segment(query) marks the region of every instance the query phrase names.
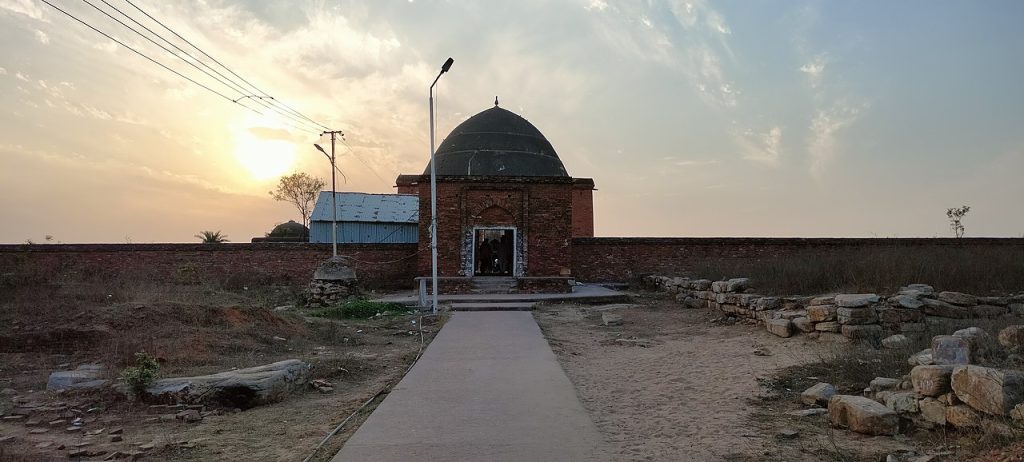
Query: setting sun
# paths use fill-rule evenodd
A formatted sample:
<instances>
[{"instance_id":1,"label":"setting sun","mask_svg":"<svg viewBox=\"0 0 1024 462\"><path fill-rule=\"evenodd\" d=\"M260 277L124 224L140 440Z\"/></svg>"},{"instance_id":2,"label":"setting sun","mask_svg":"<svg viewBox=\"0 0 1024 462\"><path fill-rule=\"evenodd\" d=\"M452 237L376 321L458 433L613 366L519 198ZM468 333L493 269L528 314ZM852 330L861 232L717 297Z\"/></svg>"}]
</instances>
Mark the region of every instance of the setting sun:
<instances>
[{"instance_id":1,"label":"setting sun","mask_svg":"<svg viewBox=\"0 0 1024 462\"><path fill-rule=\"evenodd\" d=\"M237 160L249 173L255 180L264 180L283 175L291 169L296 153L295 145L289 141L268 139L263 139L245 131L237 137L235 143L235 156Z\"/></svg>"}]
</instances>

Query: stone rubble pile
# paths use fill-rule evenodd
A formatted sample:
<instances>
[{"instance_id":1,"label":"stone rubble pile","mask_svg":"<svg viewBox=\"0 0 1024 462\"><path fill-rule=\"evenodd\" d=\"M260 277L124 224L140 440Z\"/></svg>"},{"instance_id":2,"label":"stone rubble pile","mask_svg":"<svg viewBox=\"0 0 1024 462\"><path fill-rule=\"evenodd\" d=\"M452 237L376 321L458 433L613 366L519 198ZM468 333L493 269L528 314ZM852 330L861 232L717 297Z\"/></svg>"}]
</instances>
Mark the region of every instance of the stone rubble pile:
<instances>
[{"instance_id":1,"label":"stone rubble pile","mask_svg":"<svg viewBox=\"0 0 1024 462\"><path fill-rule=\"evenodd\" d=\"M981 297L955 292L936 292L933 287L923 284L914 284L901 288L898 293L885 297L874 294L844 294L814 297L796 296L777 297L756 294L748 277L718 281L652 275L641 278L644 288L674 294L677 301L687 308L707 308L719 310L728 316L754 320L776 336L789 337L802 333L839 333L848 338L879 342L883 347L898 348L907 344L910 337L927 331L926 322L928 317L961 319L999 317L1007 314L1024 315L1024 294L1004 297ZM1006 334L1024 337L1024 331ZM885 332L897 334L883 339Z\"/></svg>"},{"instance_id":2,"label":"stone rubble pile","mask_svg":"<svg viewBox=\"0 0 1024 462\"><path fill-rule=\"evenodd\" d=\"M346 258L342 256L335 256L322 263L315 272L313 277L306 290L305 297L306 305L313 308L327 307L340 304L352 297L358 295L358 282L355 274Z\"/></svg>"},{"instance_id":3,"label":"stone rubble pile","mask_svg":"<svg viewBox=\"0 0 1024 462\"><path fill-rule=\"evenodd\" d=\"M1016 335L1024 329L1024 325L1012 325L999 332L997 345L989 334L976 327L960 330L949 336L936 336L933 341L928 364L919 364L920 352L911 357L908 362L915 365L908 375L900 378L875 377L861 395L839 395L831 384L819 383L801 393L801 403L812 406L826 406L832 425L871 435L894 435L912 428L932 429L950 427L961 429L971 428L999 434L1009 434L1015 431L1014 427L1024 427L1024 371L980 366L976 363L995 354L995 348L1013 354L1024 351L1024 342ZM797 411L804 415L815 415L811 412Z\"/></svg>"}]
</instances>

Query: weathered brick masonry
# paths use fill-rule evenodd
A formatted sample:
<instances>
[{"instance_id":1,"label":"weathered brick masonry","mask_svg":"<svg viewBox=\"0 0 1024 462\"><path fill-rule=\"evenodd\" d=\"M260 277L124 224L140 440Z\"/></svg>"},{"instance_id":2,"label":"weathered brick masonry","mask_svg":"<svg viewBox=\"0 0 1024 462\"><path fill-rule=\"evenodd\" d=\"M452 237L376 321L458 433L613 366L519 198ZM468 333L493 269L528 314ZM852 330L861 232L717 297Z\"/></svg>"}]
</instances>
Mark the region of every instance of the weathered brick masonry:
<instances>
[{"instance_id":1,"label":"weathered brick masonry","mask_svg":"<svg viewBox=\"0 0 1024 462\"><path fill-rule=\"evenodd\" d=\"M205 244L78 244L0 245L0 275L13 281L30 280L60 281L65 280L108 280L189 283L209 281L218 282L278 284L302 286L308 283L317 265L331 255L331 246L327 244L289 243L227 243L214 245ZM417 244L345 244L339 246L339 254L350 257L359 278L367 287L412 287L415 272Z\"/></svg>"},{"instance_id":2,"label":"weathered brick masonry","mask_svg":"<svg viewBox=\"0 0 1024 462\"><path fill-rule=\"evenodd\" d=\"M514 226L517 232L520 266L526 269L523 276L548 276L557 275L571 264L571 249L568 237L571 233L572 221L571 197L573 186L571 178L563 177L546 178L492 177L439 177L437 182L438 246L439 276L471 276L473 267L469 246L473 245L473 227ZM429 181L420 181L420 249L426 249L419 256L419 275L430 275L430 189Z\"/></svg>"},{"instance_id":3,"label":"weathered brick masonry","mask_svg":"<svg viewBox=\"0 0 1024 462\"><path fill-rule=\"evenodd\" d=\"M679 274L694 262L719 259L766 259L787 255L820 253L891 248L937 248L962 247L982 249L1000 248L1024 254L1024 239L1015 238L764 238L573 238L572 273L578 280L594 282L629 281L646 274Z\"/></svg>"}]
</instances>

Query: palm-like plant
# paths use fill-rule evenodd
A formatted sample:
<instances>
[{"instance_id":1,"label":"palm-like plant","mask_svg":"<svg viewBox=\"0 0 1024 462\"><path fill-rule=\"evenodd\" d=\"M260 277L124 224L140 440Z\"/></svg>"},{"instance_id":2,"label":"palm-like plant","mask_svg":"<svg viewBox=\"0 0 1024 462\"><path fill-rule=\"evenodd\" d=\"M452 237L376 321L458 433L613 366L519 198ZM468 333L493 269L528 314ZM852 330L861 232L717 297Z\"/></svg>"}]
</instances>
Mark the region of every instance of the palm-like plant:
<instances>
[{"instance_id":1,"label":"palm-like plant","mask_svg":"<svg viewBox=\"0 0 1024 462\"><path fill-rule=\"evenodd\" d=\"M195 235L195 237L200 239L203 244L217 244L229 242L226 235L219 230L215 232L211 231L203 231L199 234Z\"/></svg>"}]
</instances>

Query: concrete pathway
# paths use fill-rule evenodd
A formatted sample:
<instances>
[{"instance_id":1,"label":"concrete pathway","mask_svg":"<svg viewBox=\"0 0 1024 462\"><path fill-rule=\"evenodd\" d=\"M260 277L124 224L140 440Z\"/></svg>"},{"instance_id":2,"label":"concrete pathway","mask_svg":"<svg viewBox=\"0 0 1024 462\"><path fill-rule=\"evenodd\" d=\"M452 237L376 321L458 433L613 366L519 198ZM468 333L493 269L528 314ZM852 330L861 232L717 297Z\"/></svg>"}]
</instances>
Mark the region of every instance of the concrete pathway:
<instances>
[{"instance_id":1,"label":"concrete pathway","mask_svg":"<svg viewBox=\"0 0 1024 462\"><path fill-rule=\"evenodd\" d=\"M459 312L454 314L429 346L421 359L348 441L332 461L581 461L604 460L600 435L577 397L573 386L561 368L531 314L527 312Z\"/></svg>"}]
</instances>

